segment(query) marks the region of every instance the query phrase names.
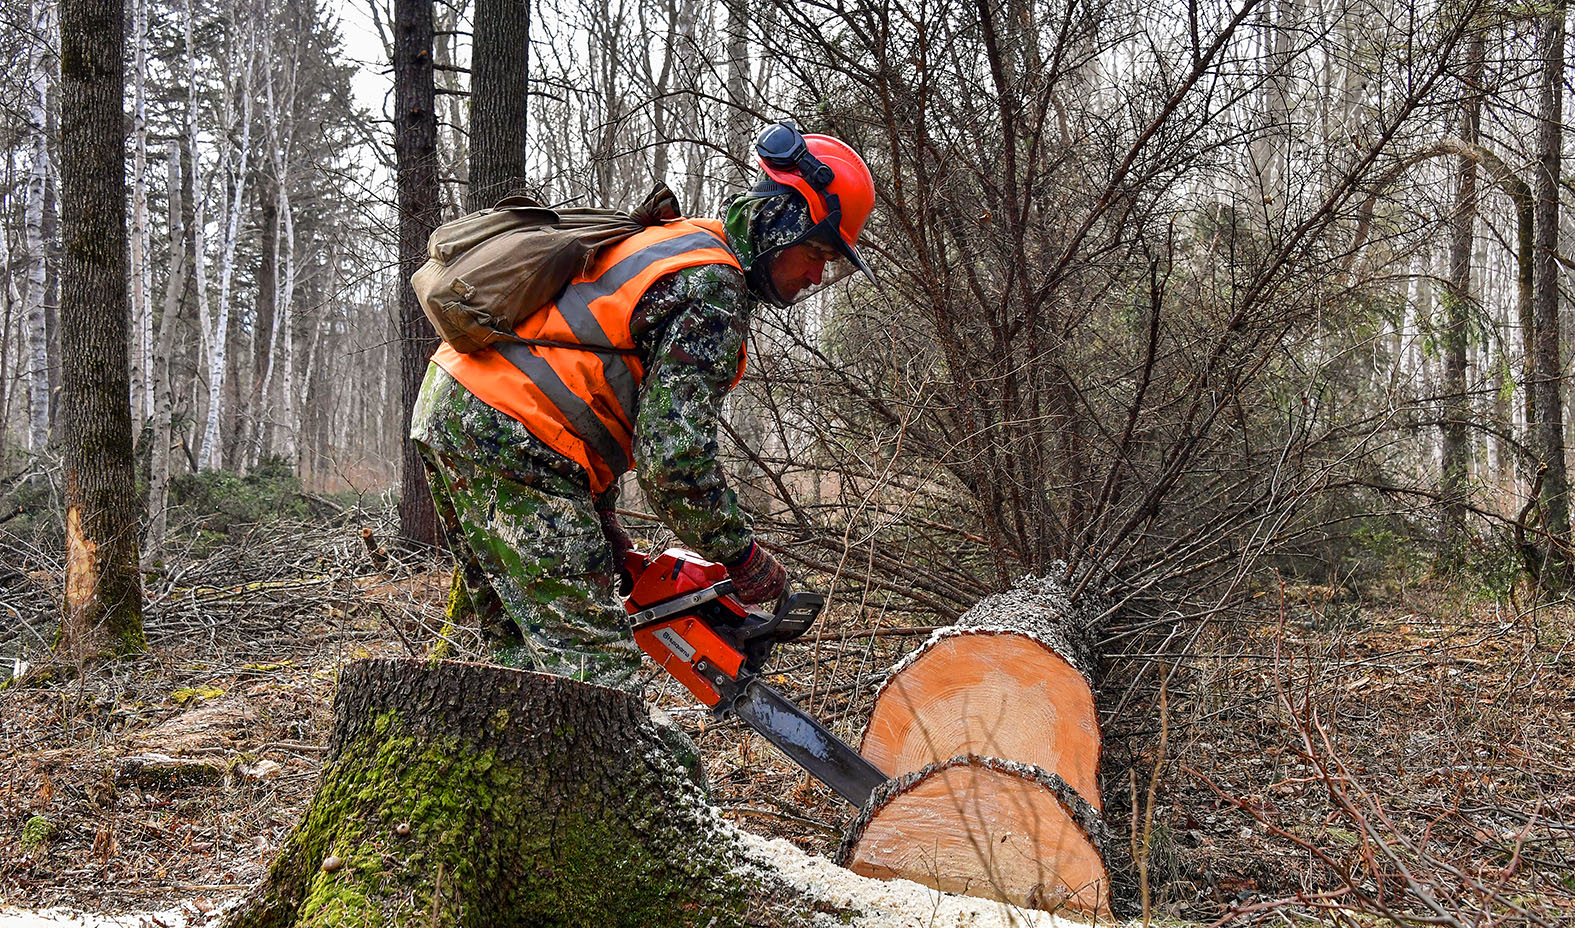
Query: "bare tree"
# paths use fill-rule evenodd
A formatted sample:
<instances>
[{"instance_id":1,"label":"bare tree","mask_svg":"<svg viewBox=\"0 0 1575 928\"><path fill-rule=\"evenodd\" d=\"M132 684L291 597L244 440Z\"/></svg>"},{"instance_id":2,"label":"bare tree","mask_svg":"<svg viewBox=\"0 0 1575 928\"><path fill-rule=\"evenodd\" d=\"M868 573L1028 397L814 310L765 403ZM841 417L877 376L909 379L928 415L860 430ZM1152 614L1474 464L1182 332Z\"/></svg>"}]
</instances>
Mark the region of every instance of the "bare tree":
<instances>
[{"instance_id":1,"label":"bare tree","mask_svg":"<svg viewBox=\"0 0 1575 928\"><path fill-rule=\"evenodd\" d=\"M62 93L61 146L62 225L66 244L62 279L63 419L67 548L64 607L58 650L79 664L144 648L131 418L129 405L125 143L122 103L124 95L124 5L118 0L64 0L61 5Z\"/></svg>"},{"instance_id":2,"label":"bare tree","mask_svg":"<svg viewBox=\"0 0 1575 928\"><path fill-rule=\"evenodd\" d=\"M432 65L433 15L431 0L396 0L394 33L395 107L395 142L399 214L399 294L401 346L401 419L408 422L430 357L438 342L408 281L425 257L426 242L439 216L437 137L434 78ZM408 542L431 545L439 543L439 529L422 462L414 444L406 438L401 443L400 536Z\"/></svg>"},{"instance_id":3,"label":"bare tree","mask_svg":"<svg viewBox=\"0 0 1575 928\"><path fill-rule=\"evenodd\" d=\"M1442 475L1441 487L1445 500L1444 516L1452 550L1464 541L1470 458L1467 430L1472 418L1467 387L1467 346L1470 323L1476 308L1473 294L1471 266L1477 210L1477 159L1463 153L1456 158L1456 196L1450 223L1449 275L1443 301L1445 315L1443 344L1444 379ZM1477 144L1480 131L1485 45L1483 29L1477 27L1467 47L1460 137L1468 146Z\"/></svg>"},{"instance_id":4,"label":"bare tree","mask_svg":"<svg viewBox=\"0 0 1575 928\"><path fill-rule=\"evenodd\" d=\"M172 139L166 150L168 219L170 268L166 283L158 334L151 356L152 390L154 409L150 442L146 528L143 558L148 566L162 562L168 522L168 493L171 469L173 402L170 365L182 300L190 278L190 243L184 221L183 182L180 144Z\"/></svg>"},{"instance_id":5,"label":"bare tree","mask_svg":"<svg viewBox=\"0 0 1575 928\"><path fill-rule=\"evenodd\" d=\"M42 452L48 442L51 418L50 370L46 316L46 239L44 227L45 200L48 192L51 164L48 142L49 60L47 41L54 32L52 7L48 0L32 0L33 37L29 47L30 92L28 96L31 158L26 195L25 240L29 264L23 296L26 331L29 410L28 447L36 452Z\"/></svg>"},{"instance_id":6,"label":"bare tree","mask_svg":"<svg viewBox=\"0 0 1575 928\"><path fill-rule=\"evenodd\" d=\"M467 210L474 211L490 205L510 189L525 180L529 74L530 0L476 0L471 61L471 86L469 134L470 156Z\"/></svg>"},{"instance_id":7,"label":"bare tree","mask_svg":"<svg viewBox=\"0 0 1575 928\"><path fill-rule=\"evenodd\" d=\"M226 142L221 147L229 185L228 198L222 198L224 231L221 247L218 303L209 348L208 370L209 374L208 411L200 448L205 467L216 470L223 466L223 446L220 429L225 384L228 371L229 330L231 321L234 273L241 218L244 211L252 150L252 128L254 77L257 63L255 23L249 13L239 13L237 24L242 35L235 37L230 63L237 71L239 86L229 100L228 111L232 113L238 103L240 139L233 145L228 143L228 133L221 137Z\"/></svg>"},{"instance_id":8,"label":"bare tree","mask_svg":"<svg viewBox=\"0 0 1575 928\"><path fill-rule=\"evenodd\" d=\"M1534 327L1528 336L1534 416L1534 442L1541 474L1543 526L1548 536L1549 581L1559 582L1569 569L1570 522L1563 427L1560 298L1558 279L1559 209L1566 4L1559 0L1550 6L1538 25L1538 48L1542 64L1542 78L1538 93L1536 163L1533 179L1535 202L1535 282L1533 292Z\"/></svg>"}]
</instances>

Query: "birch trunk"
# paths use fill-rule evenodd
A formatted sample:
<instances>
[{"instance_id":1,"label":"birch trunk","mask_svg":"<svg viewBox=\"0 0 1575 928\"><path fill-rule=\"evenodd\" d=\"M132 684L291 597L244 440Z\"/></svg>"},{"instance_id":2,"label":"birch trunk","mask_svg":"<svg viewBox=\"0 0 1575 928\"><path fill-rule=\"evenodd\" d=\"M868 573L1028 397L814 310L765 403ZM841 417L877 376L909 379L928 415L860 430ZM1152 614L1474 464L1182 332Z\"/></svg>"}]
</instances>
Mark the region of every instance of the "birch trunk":
<instances>
[{"instance_id":1,"label":"birch trunk","mask_svg":"<svg viewBox=\"0 0 1575 928\"><path fill-rule=\"evenodd\" d=\"M133 21L132 126L133 153L130 246L131 343L130 348L131 394L130 398L134 424L140 424L151 418L153 404L151 362L152 347L151 270L149 261L150 233L148 221L146 76L147 62L148 0L132 0Z\"/></svg>"},{"instance_id":2,"label":"birch trunk","mask_svg":"<svg viewBox=\"0 0 1575 928\"><path fill-rule=\"evenodd\" d=\"M223 467L223 450L220 431L227 363L228 335L231 311L231 294L240 217L243 211L251 144L253 71L255 64L255 32L250 32L247 37L241 74L241 139L235 151L227 154L226 163L233 157L235 164L232 176L233 192L224 208L225 231L222 244L218 303L209 356L209 407L200 448L205 469L216 470Z\"/></svg>"},{"instance_id":3,"label":"birch trunk","mask_svg":"<svg viewBox=\"0 0 1575 928\"><path fill-rule=\"evenodd\" d=\"M47 136L49 77L45 44L54 33L52 14L47 0L33 0L31 8L35 34L29 53L30 86L28 91L31 159L24 212L24 235L28 266L23 300L26 340L29 407L28 449L40 454L47 447L50 431L50 402L48 332L45 316L46 243L43 231L44 204L50 166Z\"/></svg>"},{"instance_id":4,"label":"birch trunk","mask_svg":"<svg viewBox=\"0 0 1575 928\"><path fill-rule=\"evenodd\" d=\"M170 474L173 409L170 362L181 301L190 277L190 265L182 195L183 185L179 144L172 140L167 148L170 271L166 284L157 340L152 355L152 393L154 404L150 454L146 536L142 554L144 566L150 567L162 563L167 527L168 490Z\"/></svg>"},{"instance_id":5,"label":"birch trunk","mask_svg":"<svg viewBox=\"0 0 1575 928\"><path fill-rule=\"evenodd\" d=\"M297 414L294 328L292 307L295 278L293 219L287 200L282 219L286 240L283 257L286 265L284 294L281 299L280 324L282 328L280 349L281 357L281 399L280 420L282 424L277 447L281 455L290 462L293 470L299 472L298 440L299 426ZM288 198L287 190L282 194Z\"/></svg>"},{"instance_id":6,"label":"birch trunk","mask_svg":"<svg viewBox=\"0 0 1575 928\"><path fill-rule=\"evenodd\" d=\"M14 368L11 355L14 348L13 338L14 316L21 306L21 297L11 265L10 233L4 222L0 221L0 274L3 278L3 287L0 291L5 311L0 316L0 461L4 461L7 450L11 407L14 396L10 375ZM0 198L0 220L10 214L10 196ZM7 174L7 187L11 178L12 162L8 153Z\"/></svg>"},{"instance_id":7,"label":"birch trunk","mask_svg":"<svg viewBox=\"0 0 1575 928\"><path fill-rule=\"evenodd\" d=\"M188 91L185 132L185 141L194 212L191 228L192 265L195 309L199 325L199 352L205 359L210 354L213 337L208 297L207 238L206 234L208 193L202 169L198 122L199 110L196 70L197 53L194 42L195 0L188 0L184 19L186 62L186 75ZM187 447L194 469L200 468L200 454L206 449L199 444L196 448ZM198 376L194 373L191 393L195 394Z\"/></svg>"}]
</instances>

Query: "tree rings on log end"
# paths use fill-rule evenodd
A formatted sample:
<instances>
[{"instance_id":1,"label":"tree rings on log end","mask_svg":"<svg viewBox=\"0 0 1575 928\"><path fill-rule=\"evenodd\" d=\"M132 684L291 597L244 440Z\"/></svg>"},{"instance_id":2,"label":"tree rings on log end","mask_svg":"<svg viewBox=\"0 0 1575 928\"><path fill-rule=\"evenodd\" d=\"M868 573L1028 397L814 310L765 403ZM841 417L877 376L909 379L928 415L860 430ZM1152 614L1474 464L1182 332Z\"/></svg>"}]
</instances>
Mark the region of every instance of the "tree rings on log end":
<instances>
[{"instance_id":1,"label":"tree rings on log end","mask_svg":"<svg viewBox=\"0 0 1575 928\"><path fill-rule=\"evenodd\" d=\"M838 853L837 863L861 875L881 879L908 879L947 892L995 899L1009 904L1048 911L1067 910L1108 918L1110 881L1103 858L1104 832L1097 812L1058 776L1036 767L987 757L963 756L907 774L881 787L853 823Z\"/></svg>"},{"instance_id":2,"label":"tree rings on log end","mask_svg":"<svg viewBox=\"0 0 1575 928\"><path fill-rule=\"evenodd\" d=\"M892 778L965 754L1005 758L1056 773L1097 809L1102 808L1098 782L1101 741L1092 692L1084 675L1036 636L1007 630L957 628L935 638L911 659L897 666L882 687L860 746L860 754Z\"/></svg>"}]
</instances>

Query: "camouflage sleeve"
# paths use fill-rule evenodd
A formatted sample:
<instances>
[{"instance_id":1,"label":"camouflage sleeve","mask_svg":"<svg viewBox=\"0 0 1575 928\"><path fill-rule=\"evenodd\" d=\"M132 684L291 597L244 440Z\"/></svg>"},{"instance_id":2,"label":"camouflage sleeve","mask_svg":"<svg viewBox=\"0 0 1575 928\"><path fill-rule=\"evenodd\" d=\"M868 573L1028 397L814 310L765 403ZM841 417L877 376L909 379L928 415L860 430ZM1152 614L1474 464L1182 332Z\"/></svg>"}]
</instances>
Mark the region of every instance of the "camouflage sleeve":
<instances>
[{"instance_id":1,"label":"camouflage sleeve","mask_svg":"<svg viewBox=\"0 0 1575 928\"><path fill-rule=\"evenodd\" d=\"M636 421L633 448L637 478L655 512L683 542L705 557L725 562L742 556L752 539L751 527L726 479L718 457L717 433L724 399L735 376L751 306L742 274L727 265L704 265L675 272L650 287L637 306L632 326L637 345L648 360Z\"/></svg>"}]
</instances>

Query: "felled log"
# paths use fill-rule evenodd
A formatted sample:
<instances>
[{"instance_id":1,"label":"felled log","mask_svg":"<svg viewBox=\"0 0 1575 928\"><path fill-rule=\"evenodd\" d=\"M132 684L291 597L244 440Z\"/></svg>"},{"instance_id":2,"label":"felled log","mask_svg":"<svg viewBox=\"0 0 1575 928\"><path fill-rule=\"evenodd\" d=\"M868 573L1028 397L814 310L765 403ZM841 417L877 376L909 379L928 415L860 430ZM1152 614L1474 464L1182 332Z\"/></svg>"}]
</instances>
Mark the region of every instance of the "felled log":
<instances>
[{"instance_id":1,"label":"felled log","mask_svg":"<svg viewBox=\"0 0 1575 928\"><path fill-rule=\"evenodd\" d=\"M1110 890L1098 779L1101 745L1091 680L1097 608L1073 603L1053 580L1027 577L1012 590L982 601L891 670L880 690L860 747L862 755L894 778L878 791L849 828L838 861L863 876L911 879L942 890L982 896L1028 907L1108 915Z\"/></svg>"},{"instance_id":2,"label":"felled log","mask_svg":"<svg viewBox=\"0 0 1575 928\"><path fill-rule=\"evenodd\" d=\"M752 905L746 880L736 872L737 842L637 700L620 692L556 677L485 665L380 658L352 663L341 672L326 765L315 797L260 884L228 920L232 928L321 925L676 925L741 924Z\"/></svg>"},{"instance_id":3,"label":"felled log","mask_svg":"<svg viewBox=\"0 0 1575 928\"><path fill-rule=\"evenodd\" d=\"M859 749L862 755L892 778L964 755L989 756L1032 765L1060 776L1097 809L1103 808L1097 778L1102 747L1091 682L1091 626L1094 618L1087 609L1077 609L1052 583L1038 580L976 604L953 626L936 632L927 642L891 669L879 691Z\"/></svg>"},{"instance_id":4,"label":"felled log","mask_svg":"<svg viewBox=\"0 0 1575 928\"><path fill-rule=\"evenodd\" d=\"M1110 882L1103 860L1106 839L1099 813L1061 778L1036 767L987 757L963 756L911 772L880 787L852 824L838 852L837 862L858 874L881 879L909 879L944 891L996 899L1021 907L1109 916Z\"/></svg>"}]
</instances>

